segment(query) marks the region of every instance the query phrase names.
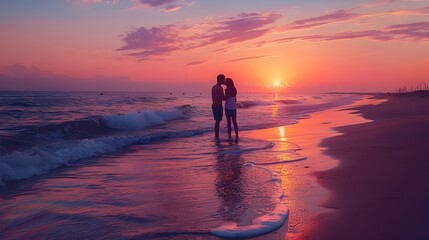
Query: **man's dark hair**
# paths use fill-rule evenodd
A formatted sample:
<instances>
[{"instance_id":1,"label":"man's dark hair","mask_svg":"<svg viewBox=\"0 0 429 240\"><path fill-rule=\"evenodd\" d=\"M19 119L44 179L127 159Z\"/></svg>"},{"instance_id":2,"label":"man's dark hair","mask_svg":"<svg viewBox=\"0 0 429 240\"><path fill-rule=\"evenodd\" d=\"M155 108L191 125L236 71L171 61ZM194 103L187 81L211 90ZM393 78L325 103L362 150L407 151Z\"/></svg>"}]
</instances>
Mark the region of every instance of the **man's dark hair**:
<instances>
[{"instance_id":1,"label":"man's dark hair","mask_svg":"<svg viewBox=\"0 0 429 240\"><path fill-rule=\"evenodd\" d=\"M224 81L225 79L225 75L223 74L219 74L217 77L217 82L220 83Z\"/></svg>"}]
</instances>

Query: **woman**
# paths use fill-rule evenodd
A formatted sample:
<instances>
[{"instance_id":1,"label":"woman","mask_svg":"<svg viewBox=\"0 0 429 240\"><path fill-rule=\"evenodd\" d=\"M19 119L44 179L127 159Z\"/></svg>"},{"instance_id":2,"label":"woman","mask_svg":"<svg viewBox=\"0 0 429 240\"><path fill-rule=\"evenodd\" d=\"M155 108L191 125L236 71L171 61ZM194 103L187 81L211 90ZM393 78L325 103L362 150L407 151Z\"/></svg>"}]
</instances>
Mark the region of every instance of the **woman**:
<instances>
[{"instance_id":1,"label":"woman","mask_svg":"<svg viewBox=\"0 0 429 240\"><path fill-rule=\"evenodd\" d=\"M236 119L237 112L236 111L236 99L237 91L231 78L227 78L225 81L226 88L225 93L225 99L226 97L225 104L225 113L227 120L228 135L230 139L231 137L231 120L233 121L236 138L238 138L238 125Z\"/></svg>"}]
</instances>

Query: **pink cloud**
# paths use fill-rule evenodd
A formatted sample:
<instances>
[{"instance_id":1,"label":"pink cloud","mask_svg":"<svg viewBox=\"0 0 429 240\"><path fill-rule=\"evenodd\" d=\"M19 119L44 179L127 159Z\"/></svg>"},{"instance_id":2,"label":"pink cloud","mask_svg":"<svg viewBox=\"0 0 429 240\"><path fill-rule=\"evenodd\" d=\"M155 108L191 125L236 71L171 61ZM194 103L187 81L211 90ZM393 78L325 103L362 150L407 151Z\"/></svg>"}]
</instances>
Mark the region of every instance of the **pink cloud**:
<instances>
[{"instance_id":1,"label":"pink cloud","mask_svg":"<svg viewBox=\"0 0 429 240\"><path fill-rule=\"evenodd\" d=\"M210 33L206 36L208 43L212 43L211 44L225 41L230 43L239 42L245 41L257 38L263 36L272 30L268 26L278 20L281 16L280 14L270 13L271 14L248 13L242 13L237 16L218 21L213 23L213 28L209 30Z\"/></svg>"},{"instance_id":2,"label":"pink cloud","mask_svg":"<svg viewBox=\"0 0 429 240\"><path fill-rule=\"evenodd\" d=\"M170 12L177 11L181 9L181 7L176 5L167 5L167 6L161 9L161 11L166 12Z\"/></svg>"},{"instance_id":3,"label":"pink cloud","mask_svg":"<svg viewBox=\"0 0 429 240\"><path fill-rule=\"evenodd\" d=\"M419 22L415 23L403 24L392 25L387 27L386 30L387 30L386 34L400 36L400 38L404 39L423 40L428 39L429 41L429 22Z\"/></svg>"},{"instance_id":4,"label":"pink cloud","mask_svg":"<svg viewBox=\"0 0 429 240\"><path fill-rule=\"evenodd\" d=\"M123 51L133 50L133 53L129 53L126 55L138 57L144 59L153 56L162 55L170 53L175 51L181 49L180 44L184 39L181 35L179 30L176 25L167 25L165 26L157 27L153 27L149 29L142 27L130 32L126 33L123 39L125 45L116 50ZM139 52L135 52L136 49Z\"/></svg>"},{"instance_id":5,"label":"pink cloud","mask_svg":"<svg viewBox=\"0 0 429 240\"><path fill-rule=\"evenodd\" d=\"M186 66L193 66L202 64L208 62L206 61L191 61L193 62L189 62L184 65Z\"/></svg>"},{"instance_id":6,"label":"pink cloud","mask_svg":"<svg viewBox=\"0 0 429 240\"><path fill-rule=\"evenodd\" d=\"M229 63L241 61L248 60L257 59L267 57L265 56L252 56L250 57L246 57L234 59L223 62L225 63Z\"/></svg>"},{"instance_id":7,"label":"pink cloud","mask_svg":"<svg viewBox=\"0 0 429 240\"><path fill-rule=\"evenodd\" d=\"M129 2L134 5L133 9L137 9L140 7L155 8L159 8L163 12L169 12L176 11L181 9L181 6L179 4L180 0L126 0ZM93 4L102 3L117 3L121 0L68 0L68 1L79 4L84 6L88 6ZM191 4L184 3L184 5L188 5L189 6Z\"/></svg>"},{"instance_id":8,"label":"pink cloud","mask_svg":"<svg viewBox=\"0 0 429 240\"><path fill-rule=\"evenodd\" d=\"M273 23L281 16L277 14L242 13L234 17L223 19L216 19L201 25L197 24L192 27L186 26L173 25L173 24L157 27L148 28L142 27L124 34L123 40L124 44L118 51L134 51L126 55L138 57L143 60L149 59L154 56L169 54L178 50L186 50L213 45L217 43L225 43L229 44L238 43L258 38L272 31L269 25Z\"/></svg>"},{"instance_id":9,"label":"pink cloud","mask_svg":"<svg viewBox=\"0 0 429 240\"><path fill-rule=\"evenodd\" d=\"M294 21L282 27L282 30L291 30L304 29L316 27L332 23L346 21L360 17L363 14L352 13L345 10L339 10L332 13L316 17L303 19Z\"/></svg>"},{"instance_id":10,"label":"pink cloud","mask_svg":"<svg viewBox=\"0 0 429 240\"><path fill-rule=\"evenodd\" d=\"M231 50L232 49L228 46L229 47L222 47L214 50L211 52L218 53L222 53L227 52Z\"/></svg>"},{"instance_id":11,"label":"pink cloud","mask_svg":"<svg viewBox=\"0 0 429 240\"><path fill-rule=\"evenodd\" d=\"M396 0L382 0L378 1L364 4L363 3L362 7L367 7L365 8L373 7L381 5L389 4L398 1Z\"/></svg>"},{"instance_id":12,"label":"pink cloud","mask_svg":"<svg viewBox=\"0 0 429 240\"><path fill-rule=\"evenodd\" d=\"M157 7L168 4L172 4L178 1L176 0L135 0L135 2L146 6L153 7Z\"/></svg>"},{"instance_id":13,"label":"pink cloud","mask_svg":"<svg viewBox=\"0 0 429 240\"><path fill-rule=\"evenodd\" d=\"M134 7L137 8L141 7L152 8L158 8L163 12L171 12L176 11L181 9L181 5L186 5L186 3L181 3L181 1L179 0L132 0L134 3Z\"/></svg>"},{"instance_id":14,"label":"pink cloud","mask_svg":"<svg viewBox=\"0 0 429 240\"><path fill-rule=\"evenodd\" d=\"M309 18L297 20L287 24L280 28L280 31L287 31L303 29L309 29L325 25L330 24L347 21L359 18L366 17L372 17L386 15L420 15L429 13L429 7L424 8L409 10L398 10L367 14L363 13L354 13L349 10L343 10L345 9L338 10L332 13L326 14L320 16ZM379 2L373 3L370 5L375 5L386 4L394 1L381 1Z\"/></svg>"},{"instance_id":15,"label":"pink cloud","mask_svg":"<svg viewBox=\"0 0 429 240\"><path fill-rule=\"evenodd\" d=\"M71 2L83 5L89 5L99 3L116 3L120 0L68 0Z\"/></svg>"},{"instance_id":16,"label":"pink cloud","mask_svg":"<svg viewBox=\"0 0 429 240\"><path fill-rule=\"evenodd\" d=\"M374 40L383 41L397 40L400 41L425 41L429 40L429 22L415 22L417 23L400 24L387 26L384 29L378 30L354 31L337 33L332 35L311 35L294 37L290 37L277 39L270 42L277 43L281 43L294 41L298 40L321 41L346 40L351 39L362 38L366 38Z\"/></svg>"}]
</instances>

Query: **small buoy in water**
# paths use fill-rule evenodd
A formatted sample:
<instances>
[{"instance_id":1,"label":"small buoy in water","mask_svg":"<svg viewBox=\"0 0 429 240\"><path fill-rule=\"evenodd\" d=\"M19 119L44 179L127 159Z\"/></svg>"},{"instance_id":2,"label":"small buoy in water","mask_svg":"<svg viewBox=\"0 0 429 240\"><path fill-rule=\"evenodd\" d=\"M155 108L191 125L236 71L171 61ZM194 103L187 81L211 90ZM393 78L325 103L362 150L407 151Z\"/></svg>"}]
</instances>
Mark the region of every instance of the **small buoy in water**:
<instances>
[{"instance_id":1,"label":"small buoy in water","mask_svg":"<svg viewBox=\"0 0 429 240\"><path fill-rule=\"evenodd\" d=\"M171 91L170 94L171 95L172 95Z\"/></svg>"},{"instance_id":2,"label":"small buoy in water","mask_svg":"<svg viewBox=\"0 0 429 240\"><path fill-rule=\"evenodd\" d=\"M100 95L103 95L103 93L100 93Z\"/></svg>"}]
</instances>

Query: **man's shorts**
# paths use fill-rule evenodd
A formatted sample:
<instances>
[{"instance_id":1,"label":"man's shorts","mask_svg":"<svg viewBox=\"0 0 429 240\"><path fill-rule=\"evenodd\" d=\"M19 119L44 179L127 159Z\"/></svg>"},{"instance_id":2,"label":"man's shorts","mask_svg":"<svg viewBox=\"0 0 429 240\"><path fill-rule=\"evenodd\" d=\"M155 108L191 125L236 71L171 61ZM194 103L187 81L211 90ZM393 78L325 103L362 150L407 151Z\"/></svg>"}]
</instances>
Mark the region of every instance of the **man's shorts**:
<instances>
[{"instance_id":1,"label":"man's shorts","mask_svg":"<svg viewBox=\"0 0 429 240\"><path fill-rule=\"evenodd\" d=\"M225 109L225 113L226 117L230 117L235 118L237 114L237 113L236 109L231 109L233 110L229 109Z\"/></svg>"},{"instance_id":2,"label":"man's shorts","mask_svg":"<svg viewBox=\"0 0 429 240\"><path fill-rule=\"evenodd\" d=\"M221 121L223 117L223 107L220 105L212 105L212 109L214 118L214 120L219 121Z\"/></svg>"}]
</instances>

